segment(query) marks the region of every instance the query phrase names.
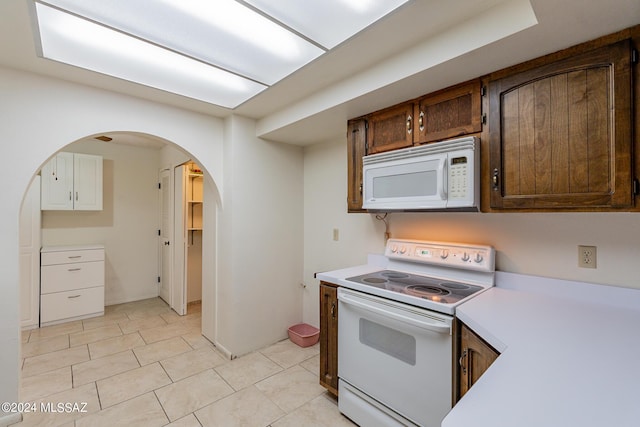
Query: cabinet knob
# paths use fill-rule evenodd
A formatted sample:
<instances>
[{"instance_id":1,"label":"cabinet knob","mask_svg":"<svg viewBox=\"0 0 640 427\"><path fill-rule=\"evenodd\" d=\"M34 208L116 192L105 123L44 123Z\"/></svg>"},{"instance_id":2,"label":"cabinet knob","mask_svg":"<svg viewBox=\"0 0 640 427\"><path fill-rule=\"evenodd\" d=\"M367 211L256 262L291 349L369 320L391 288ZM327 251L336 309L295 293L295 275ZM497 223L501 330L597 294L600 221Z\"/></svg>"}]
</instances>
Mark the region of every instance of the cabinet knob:
<instances>
[{"instance_id":1,"label":"cabinet knob","mask_svg":"<svg viewBox=\"0 0 640 427\"><path fill-rule=\"evenodd\" d=\"M419 130L422 132L424 129L424 117L425 115L423 111L420 111L418 123L419 125Z\"/></svg>"},{"instance_id":2,"label":"cabinet knob","mask_svg":"<svg viewBox=\"0 0 640 427\"><path fill-rule=\"evenodd\" d=\"M499 170L496 168L494 168L492 177L492 181L493 189L496 190L498 189L499 181Z\"/></svg>"}]
</instances>

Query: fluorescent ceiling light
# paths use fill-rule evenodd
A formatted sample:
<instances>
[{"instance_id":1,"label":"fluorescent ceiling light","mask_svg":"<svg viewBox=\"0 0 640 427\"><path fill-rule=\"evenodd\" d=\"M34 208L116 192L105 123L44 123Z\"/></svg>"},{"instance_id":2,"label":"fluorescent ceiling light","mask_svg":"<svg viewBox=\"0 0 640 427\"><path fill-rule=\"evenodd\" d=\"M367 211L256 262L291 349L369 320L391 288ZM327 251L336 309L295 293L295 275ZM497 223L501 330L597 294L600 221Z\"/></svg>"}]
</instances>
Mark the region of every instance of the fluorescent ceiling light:
<instances>
[{"instance_id":1,"label":"fluorescent ceiling light","mask_svg":"<svg viewBox=\"0 0 640 427\"><path fill-rule=\"evenodd\" d=\"M315 41L326 48L331 49L354 35L407 2L407 0L272 0L244 0L245 3L249 4L282 22L301 34Z\"/></svg>"},{"instance_id":2,"label":"fluorescent ceiling light","mask_svg":"<svg viewBox=\"0 0 640 427\"><path fill-rule=\"evenodd\" d=\"M408 0L281 0L274 2L259 0L34 0L39 28L41 53L44 57L229 108L234 108L295 71L396 8Z\"/></svg>"},{"instance_id":3,"label":"fluorescent ceiling light","mask_svg":"<svg viewBox=\"0 0 640 427\"><path fill-rule=\"evenodd\" d=\"M41 41L42 55L47 58L174 93L229 108L233 108L266 88L266 86L173 52L163 48L41 4L36 3Z\"/></svg>"}]
</instances>

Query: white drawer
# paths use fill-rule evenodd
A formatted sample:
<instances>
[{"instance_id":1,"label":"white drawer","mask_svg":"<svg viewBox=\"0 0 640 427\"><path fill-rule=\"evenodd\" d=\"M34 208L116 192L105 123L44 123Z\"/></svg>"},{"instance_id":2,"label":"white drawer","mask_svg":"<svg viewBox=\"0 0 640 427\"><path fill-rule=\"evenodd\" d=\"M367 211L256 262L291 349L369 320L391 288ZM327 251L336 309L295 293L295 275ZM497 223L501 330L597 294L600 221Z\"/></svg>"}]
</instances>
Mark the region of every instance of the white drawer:
<instances>
[{"instance_id":1,"label":"white drawer","mask_svg":"<svg viewBox=\"0 0 640 427\"><path fill-rule=\"evenodd\" d=\"M104 287L96 287L92 288L54 293L41 296L41 323L51 322L57 320L71 318L90 314L99 313L104 311Z\"/></svg>"},{"instance_id":2,"label":"white drawer","mask_svg":"<svg viewBox=\"0 0 640 427\"><path fill-rule=\"evenodd\" d=\"M91 262L69 264L49 265L41 267L41 294L65 291L100 286L104 286L104 261L97 261Z\"/></svg>"},{"instance_id":3,"label":"white drawer","mask_svg":"<svg viewBox=\"0 0 640 427\"><path fill-rule=\"evenodd\" d=\"M90 250L76 250L64 251L42 252L41 255L41 265L52 265L70 263L75 263L93 261L104 261L104 249L92 249Z\"/></svg>"}]
</instances>

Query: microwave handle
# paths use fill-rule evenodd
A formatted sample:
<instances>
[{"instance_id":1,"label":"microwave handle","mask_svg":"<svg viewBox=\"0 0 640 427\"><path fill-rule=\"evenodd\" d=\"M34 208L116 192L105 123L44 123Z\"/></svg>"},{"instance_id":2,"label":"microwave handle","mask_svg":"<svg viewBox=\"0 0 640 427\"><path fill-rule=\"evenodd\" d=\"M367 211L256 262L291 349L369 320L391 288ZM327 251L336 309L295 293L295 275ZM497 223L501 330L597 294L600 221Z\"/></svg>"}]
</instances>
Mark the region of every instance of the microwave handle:
<instances>
[{"instance_id":1,"label":"microwave handle","mask_svg":"<svg viewBox=\"0 0 640 427\"><path fill-rule=\"evenodd\" d=\"M438 167L438 173L441 178L437 180L437 192L441 200L446 200L447 196L448 181L448 172L447 168L448 160L448 156L444 156L444 157L440 159Z\"/></svg>"}]
</instances>

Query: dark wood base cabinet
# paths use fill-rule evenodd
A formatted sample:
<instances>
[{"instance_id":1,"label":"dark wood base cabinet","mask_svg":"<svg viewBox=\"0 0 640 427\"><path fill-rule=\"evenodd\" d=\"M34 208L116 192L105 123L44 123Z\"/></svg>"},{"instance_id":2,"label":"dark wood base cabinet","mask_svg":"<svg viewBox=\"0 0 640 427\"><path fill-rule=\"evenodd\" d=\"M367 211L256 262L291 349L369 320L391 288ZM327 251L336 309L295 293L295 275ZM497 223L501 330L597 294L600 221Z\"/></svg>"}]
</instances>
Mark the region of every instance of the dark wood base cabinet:
<instances>
[{"instance_id":1,"label":"dark wood base cabinet","mask_svg":"<svg viewBox=\"0 0 640 427\"><path fill-rule=\"evenodd\" d=\"M320 286L320 384L337 397L338 394L338 309L337 286L333 284L321 281Z\"/></svg>"},{"instance_id":2,"label":"dark wood base cabinet","mask_svg":"<svg viewBox=\"0 0 640 427\"><path fill-rule=\"evenodd\" d=\"M456 401L458 401L473 385L497 358L499 353L463 323L458 321L459 328L459 345L458 362Z\"/></svg>"}]
</instances>

